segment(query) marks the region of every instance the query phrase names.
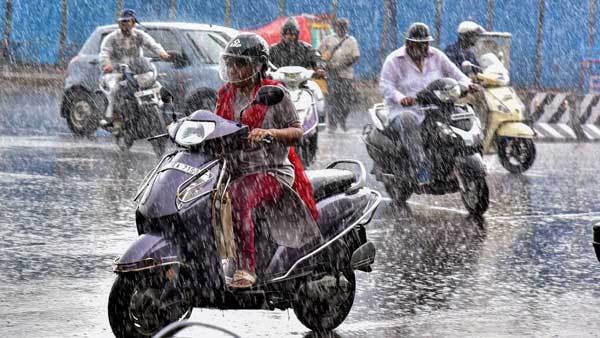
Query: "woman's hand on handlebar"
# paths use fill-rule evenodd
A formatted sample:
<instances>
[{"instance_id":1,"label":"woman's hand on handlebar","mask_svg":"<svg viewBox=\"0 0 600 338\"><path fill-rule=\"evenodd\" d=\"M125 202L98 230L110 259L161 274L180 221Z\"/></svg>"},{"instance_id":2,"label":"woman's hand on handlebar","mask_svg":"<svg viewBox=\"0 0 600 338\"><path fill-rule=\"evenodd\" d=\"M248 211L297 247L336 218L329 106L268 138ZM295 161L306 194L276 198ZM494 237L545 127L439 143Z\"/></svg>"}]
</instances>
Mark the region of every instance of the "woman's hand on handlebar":
<instances>
[{"instance_id":1,"label":"woman's hand on handlebar","mask_svg":"<svg viewBox=\"0 0 600 338\"><path fill-rule=\"evenodd\" d=\"M248 136L249 141L258 142L264 141L270 143L270 141L274 139L274 132L270 129L253 128L250 132Z\"/></svg>"}]
</instances>

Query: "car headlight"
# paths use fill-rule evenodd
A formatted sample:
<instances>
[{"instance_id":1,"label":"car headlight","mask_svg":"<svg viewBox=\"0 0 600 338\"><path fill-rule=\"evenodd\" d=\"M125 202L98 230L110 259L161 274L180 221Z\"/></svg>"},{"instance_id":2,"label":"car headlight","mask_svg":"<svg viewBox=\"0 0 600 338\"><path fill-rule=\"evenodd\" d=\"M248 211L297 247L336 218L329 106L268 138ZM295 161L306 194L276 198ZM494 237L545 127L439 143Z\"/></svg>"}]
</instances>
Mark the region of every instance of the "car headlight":
<instances>
[{"instance_id":1,"label":"car headlight","mask_svg":"<svg viewBox=\"0 0 600 338\"><path fill-rule=\"evenodd\" d=\"M182 146L190 146L199 144L205 140L215 129L215 122L201 121L184 121L179 128L176 135L175 140L176 143Z\"/></svg>"},{"instance_id":2,"label":"car headlight","mask_svg":"<svg viewBox=\"0 0 600 338\"><path fill-rule=\"evenodd\" d=\"M190 181L183 184L178 188L177 195L177 207L180 208L184 203L188 203L196 199L202 195L207 192L205 188L206 184L210 182L214 177L214 176L210 170L208 170L200 175L194 178Z\"/></svg>"}]
</instances>

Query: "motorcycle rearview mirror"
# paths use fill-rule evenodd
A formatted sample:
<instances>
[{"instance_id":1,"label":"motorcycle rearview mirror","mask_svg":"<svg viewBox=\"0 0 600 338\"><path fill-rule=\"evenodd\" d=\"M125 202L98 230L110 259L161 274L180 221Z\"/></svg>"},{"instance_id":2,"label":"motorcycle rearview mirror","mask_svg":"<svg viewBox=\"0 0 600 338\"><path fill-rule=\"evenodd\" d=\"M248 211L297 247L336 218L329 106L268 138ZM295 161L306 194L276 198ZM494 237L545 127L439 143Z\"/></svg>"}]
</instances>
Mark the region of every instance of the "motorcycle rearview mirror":
<instances>
[{"instance_id":1,"label":"motorcycle rearview mirror","mask_svg":"<svg viewBox=\"0 0 600 338\"><path fill-rule=\"evenodd\" d=\"M475 68L479 69L483 69L480 67L475 65L471 62L467 60L466 60L462 62L461 66L464 72L472 72Z\"/></svg>"},{"instance_id":2,"label":"motorcycle rearview mirror","mask_svg":"<svg viewBox=\"0 0 600 338\"><path fill-rule=\"evenodd\" d=\"M174 51L167 51L170 57L169 57L168 61L174 63L172 64L176 67L183 67L189 64L189 60L186 55L180 52Z\"/></svg>"},{"instance_id":3,"label":"motorcycle rearview mirror","mask_svg":"<svg viewBox=\"0 0 600 338\"><path fill-rule=\"evenodd\" d=\"M283 89L279 86L271 85L267 85L260 88L253 102L252 103L265 105L269 106L273 106L279 103L283 100L285 94Z\"/></svg>"}]
</instances>

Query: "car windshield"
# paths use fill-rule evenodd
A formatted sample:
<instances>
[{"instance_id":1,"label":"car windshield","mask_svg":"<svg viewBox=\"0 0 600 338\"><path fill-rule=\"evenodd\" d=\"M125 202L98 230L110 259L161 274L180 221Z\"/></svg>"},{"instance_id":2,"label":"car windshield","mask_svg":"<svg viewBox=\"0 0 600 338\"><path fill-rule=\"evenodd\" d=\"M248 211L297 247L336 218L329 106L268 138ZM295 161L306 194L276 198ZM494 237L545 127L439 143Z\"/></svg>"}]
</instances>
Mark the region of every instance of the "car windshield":
<instances>
[{"instance_id":1,"label":"car windshield","mask_svg":"<svg viewBox=\"0 0 600 338\"><path fill-rule=\"evenodd\" d=\"M218 64L220 56L226 44L226 42L223 37L218 34L214 32L207 31L193 30L185 30L185 35L191 40L193 45L197 50L203 58L206 63Z\"/></svg>"}]
</instances>

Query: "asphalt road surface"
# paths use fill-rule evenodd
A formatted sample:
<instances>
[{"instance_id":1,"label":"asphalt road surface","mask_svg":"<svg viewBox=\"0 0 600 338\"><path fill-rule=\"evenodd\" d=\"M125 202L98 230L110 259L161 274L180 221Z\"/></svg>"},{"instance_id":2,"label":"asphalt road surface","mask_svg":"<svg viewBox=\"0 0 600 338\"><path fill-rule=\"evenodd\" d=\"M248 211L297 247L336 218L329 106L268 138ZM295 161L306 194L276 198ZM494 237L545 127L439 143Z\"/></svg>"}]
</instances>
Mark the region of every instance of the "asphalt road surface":
<instances>
[{"instance_id":1,"label":"asphalt road surface","mask_svg":"<svg viewBox=\"0 0 600 338\"><path fill-rule=\"evenodd\" d=\"M410 200L412 218L397 211L388 198L383 202L367 230L378 251L373 273L357 272L357 295L350 316L330 337L600 337L600 262L596 261L591 244L591 226L600 220L598 172L600 144L538 144L538 157L533 167L523 175L512 175L505 171L494 156L484 158L489 169L490 207L482 225L469 220L458 194L443 196L413 196ZM130 154L122 154L109 138L79 140L62 134L43 136L0 136L0 336L13 338L28 337L112 337L107 317L107 298L114 277L110 263L136 239L133 195L145 172L152 168L156 158L148 144L135 144ZM195 309L190 320L220 325L244 337L314 337L298 320L292 311L228 311ZM364 115L354 114L347 133L322 133L316 169L338 158L358 158L370 168L371 162L360 139L360 130L366 119ZM222 337L213 331L196 329L186 333L186 337ZM387 195L380 184L370 175L367 184Z\"/></svg>"}]
</instances>

